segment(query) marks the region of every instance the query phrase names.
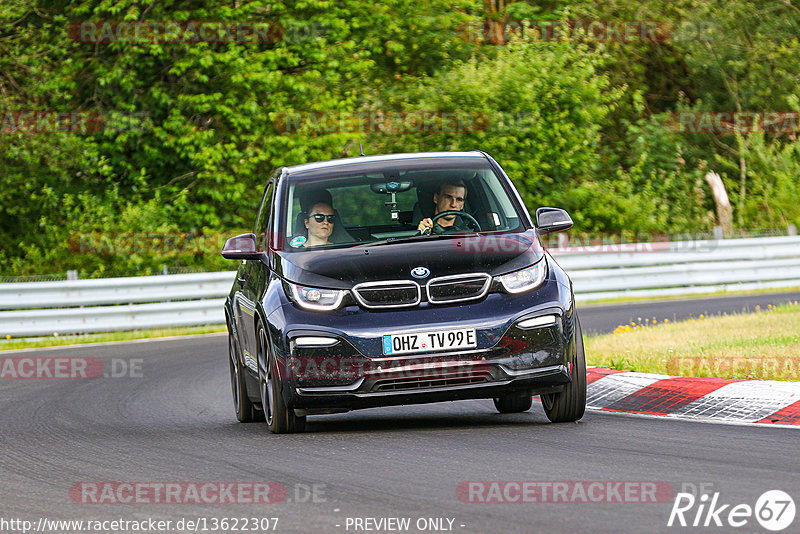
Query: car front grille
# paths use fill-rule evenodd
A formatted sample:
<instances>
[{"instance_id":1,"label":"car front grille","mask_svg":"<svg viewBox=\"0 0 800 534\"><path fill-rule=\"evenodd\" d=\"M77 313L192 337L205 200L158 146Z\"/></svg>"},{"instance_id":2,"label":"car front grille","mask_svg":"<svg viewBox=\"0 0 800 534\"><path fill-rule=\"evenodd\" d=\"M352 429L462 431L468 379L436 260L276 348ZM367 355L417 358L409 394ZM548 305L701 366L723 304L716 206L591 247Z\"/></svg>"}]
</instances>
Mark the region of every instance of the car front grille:
<instances>
[{"instance_id":1,"label":"car front grille","mask_svg":"<svg viewBox=\"0 0 800 534\"><path fill-rule=\"evenodd\" d=\"M421 377L413 378L405 378L383 379L376 381L370 391L375 392L397 391L427 389L432 388L442 388L475 384L487 382L490 376L489 370L481 370L466 376L462 373L455 372L450 375L440 373L436 376Z\"/></svg>"},{"instance_id":2,"label":"car front grille","mask_svg":"<svg viewBox=\"0 0 800 534\"><path fill-rule=\"evenodd\" d=\"M360 305L372 309L385 309L415 306L421 302L422 289L418 283L408 280L369 282L358 284L353 287L353 294ZM491 276L485 273L472 273L432 278L425 286L426 297L429 302L435 304L441 304L454 303L479 299L486 295L491 285Z\"/></svg>"},{"instance_id":3,"label":"car front grille","mask_svg":"<svg viewBox=\"0 0 800 534\"><path fill-rule=\"evenodd\" d=\"M410 281L386 281L382 282L369 282L356 285L352 290L358 302L364 307L373 309L390 308L397 308L417 305L421 299L421 288L417 283Z\"/></svg>"},{"instance_id":4,"label":"car front grille","mask_svg":"<svg viewBox=\"0 0 800 534\"><path fill-rule=\"evenodd\" d=\"M455 275L431 279L426 286L428 301L435 304L446 303L450 303L480 299L488 292L491 281L491 277L487 274L483 273L473 273L471 274Z\"/></svg>"}]
</instances>

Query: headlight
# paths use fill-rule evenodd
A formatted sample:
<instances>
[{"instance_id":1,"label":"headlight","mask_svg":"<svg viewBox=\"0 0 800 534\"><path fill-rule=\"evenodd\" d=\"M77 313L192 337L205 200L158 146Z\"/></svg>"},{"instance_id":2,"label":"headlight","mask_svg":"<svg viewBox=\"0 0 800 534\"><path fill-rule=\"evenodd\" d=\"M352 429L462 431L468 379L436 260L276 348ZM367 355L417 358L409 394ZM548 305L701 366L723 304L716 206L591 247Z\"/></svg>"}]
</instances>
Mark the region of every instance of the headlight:
<instances>
[{"instance_id":1,"label":"headlight","mask_svg":"<svg viewBox=\"0 0 800 534\"><path fill-rule=\"evenodd\" d=\"M347 291L343 290L325 289L302 286L287 282L288 286L290 287L292 296L297 303L303 308L315 310L333 310L338 308L341 304Z\"/></svg>"},{"instance_id":2,"label":"headlight","mask_svg":"<svg viewBox=\"0 0 800 534\"><path fill-rule=\"evenodd\" d=\"M510 293L521 293L536 288L542 284L546 276L547 272L546 262L543 257L539 262L530 267L504 275L497 277L500 281L506 291Z\"/></svg>"}]
</instances>

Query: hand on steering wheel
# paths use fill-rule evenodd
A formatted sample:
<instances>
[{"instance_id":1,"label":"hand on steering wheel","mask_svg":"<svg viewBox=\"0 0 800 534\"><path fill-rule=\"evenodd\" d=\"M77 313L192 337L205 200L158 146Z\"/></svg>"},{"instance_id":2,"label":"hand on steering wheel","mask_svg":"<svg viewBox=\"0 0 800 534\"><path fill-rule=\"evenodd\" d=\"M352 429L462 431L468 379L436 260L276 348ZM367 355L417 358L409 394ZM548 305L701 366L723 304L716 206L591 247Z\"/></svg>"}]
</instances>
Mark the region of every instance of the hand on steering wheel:
<instances>
[{"instance_id":1,"label":"hand on steering wheel","mask_svg":"<svg viewBox=\"0 0 800 534\"><path fill-rule=\"evenodd\" d=\"M466 212L454 210L449 210L447 211L441 212L435 215L432 219L428 218L422 220L418 228L423 235L431 232L437 220L443 217L455 215L461 217L476 231L481 231L480 225L475 218Z\"/></svg>"}]
</instances>

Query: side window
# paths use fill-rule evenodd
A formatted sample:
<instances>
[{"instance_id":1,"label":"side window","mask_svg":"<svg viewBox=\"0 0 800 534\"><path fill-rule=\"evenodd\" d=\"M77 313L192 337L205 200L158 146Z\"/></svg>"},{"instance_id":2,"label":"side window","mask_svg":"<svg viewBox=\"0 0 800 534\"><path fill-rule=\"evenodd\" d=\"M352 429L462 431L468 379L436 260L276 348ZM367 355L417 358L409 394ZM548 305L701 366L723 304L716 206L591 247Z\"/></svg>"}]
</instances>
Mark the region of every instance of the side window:
<instances>
[{"instance_id":1,"label":"side window","mask_svg":"<svg viewBox=\"0 0 800 534\"><path fill-rule=\"evenodd\" d=\"M270 239L276 236L275 222L274 218L275 214L275 203L270 200L269 205L268 223L266 224L264 241L265 243L265 249L270 245ZM277 247L281 249L281 246Z\"/></svg>"},{"instance_id":2,"label":"side window","mask_svg":"<svg viewBox=\"0 0 800 534\"><path fill-rule=\"evenodd\" d=\"M263 197L254 231L256 235L257 245L257 250L262 251L267 251L269 227L269 219L272 212L272 195L274 181L269 181Z\"/></svg>"},{"instance_id":3,"label":"side window","mask_svg":"<svg viewBox=\"0 0 800 534\"><path fill-rule=\"evenodd\" d=\"M499 180L494 176L485 171L481 178L480 182L485 191L483 192L488 202L488 206L491 212L487 221L490 228L493 226L495 230L510 230L518 227L520 222L513 204L510 199Z\"/></svg>"}]
</instances>

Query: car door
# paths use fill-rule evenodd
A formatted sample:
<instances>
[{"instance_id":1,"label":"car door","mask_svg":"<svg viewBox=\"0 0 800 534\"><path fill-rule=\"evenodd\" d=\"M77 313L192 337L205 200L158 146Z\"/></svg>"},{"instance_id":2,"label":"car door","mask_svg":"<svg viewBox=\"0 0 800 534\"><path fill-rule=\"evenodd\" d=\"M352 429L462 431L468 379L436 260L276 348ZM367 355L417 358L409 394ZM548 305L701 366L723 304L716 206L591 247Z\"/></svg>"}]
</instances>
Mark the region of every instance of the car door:
<instances>
[{"instance_id":1,"label":"car door","mask_svg":"<svg viewBox=\"0 0 800 534\"><path fill-rule=\"evenodd\" d=\"M241 286L242 290L239 300L239 308L241 320L241 337L243 337L243 354L246 366L257 373L257 347L255 326L256 322L256 304L261 294L262 274L265 265L263 261L252 260L247 262L246 269L240 270L243 274L244 281ZM270 180L266 187L254 226L258 251L267 251L266 243L268 236L268 221L271 210L271 203L274 181Z\"/></svg>"},{"instance_id":2,"label":"car door","mask_svg":"<svg viewBox=\"0 0 800 534\"><path fill-rule=\"evenodd\" d=\"M248 359L252 359L249 349L248 341L249 337L248 330L253 318L254 308L250 300L245 295L247 282L250 278L250 271L253 263L247 260L243 260L237 271L237 282L238 288L234 296L233 306L235 313L235 318L239 344L242 356L249 368Z\"/></svg>"}]
</instances>

